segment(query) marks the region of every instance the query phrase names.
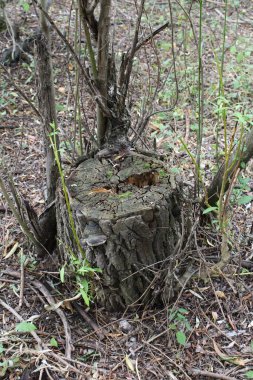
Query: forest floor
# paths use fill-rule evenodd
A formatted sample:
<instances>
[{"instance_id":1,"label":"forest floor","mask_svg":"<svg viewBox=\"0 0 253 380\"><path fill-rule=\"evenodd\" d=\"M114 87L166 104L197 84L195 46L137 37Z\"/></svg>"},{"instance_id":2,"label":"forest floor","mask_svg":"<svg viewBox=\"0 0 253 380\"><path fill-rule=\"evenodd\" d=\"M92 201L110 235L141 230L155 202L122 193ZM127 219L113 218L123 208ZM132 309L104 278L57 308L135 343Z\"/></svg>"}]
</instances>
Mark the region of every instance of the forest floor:
<instances>
[{"instance_id":1,"label":"forest floor","mask_svg":"<svg viewBox=\"0 0 253 380\"><path fill-rule=\"evenodd\" d=\"M252 196L253 188L252 169L250 164L241 174L231 198L228 227L231 255L231 261L222 272L214 277L207 274L205 279L195 277L187 282L173 304L158 308L150 307L113 313L92 306L88 309L80 302L77 310L69 299L76 295L73 285L61 284L59 270L50 260L39 260L26 240L3 195L0 190L0 309L1 323L0 346L0 378L13 380L44 379L93 379L162 380L213 379L240 380L253 378L253 243ZM148 75L150 87L155 83L157 66L160 71L162 89L155 101L147 97L146 106L153 105L160 111L173 105L173 99L178 98L173 110L159 113L152 118L144 134L142 143L150 147L152 139L156 138L157 149L168 156L168 164L192 190L194 181L194 166L181 144L179 137L183 138L192 153L196 151L197 105L197 52L193 42L193 37L177 2L173 2L175 29L174 39L171 46L171 32L163 32L156 39L158 51L147 45L137 56L134 67L133 94L133 126L138 120L143 101ZM6 183L11 178L22 199L27 199L38 213L42 212L45 201L45 172L43 142L40 122L13 82L36 104L37 87L33 58L29 63L21 62L1 70L0 99L0 147L1 177ZM232 139L236 122L240 118L243 128L252 125L253 31L252 1L229 1L224 76L224 85L226 94L228 135ZM220 104L217 94L217 61L222 43L222 27L224 20L224 2L207 0L204 5L203 38L203 54L205 105L201 168L206 184L211 179L217 163L223 158L224 141L218 110ZM66 172L79 152L71 153L75 134L73 97L74 65L64 44L53 30L53 57L58 114L63 161ZM207 268L220 256L220 237L214 225L208 228L198 228L196 235L196 250L189 251L189 258L198 262L200 268ZM128 45L132 22L135 18L134 1L129 1L125 12L118 4L115 8L116 42L121 49ZM51 11L59 26L73 37L74 11L71 17L69 2L56 0ZM38 22L32 6L28 15L18 5L9 5L9 18L21 20L22 38L36 29ZM152 26L162 25L169 17L168 2L147 2L147 15ZM81 101L87 128L94 129L94 101L84 92ZM199 24L199 3L194 1L191 13L192 20L197 31ZM1 33L0 51L11 45L11 40L7 33ZM177 77L173 72L172 59L172 44L177 57ZM32 322L37 330L27 332L28 327L21 321ZM71 357L65 353L69 344L71 349ZM63 301L58 307L48 306ZM191 2L184 0L187 10ZM142 28L143 36L150 28ZM88 135L84 133L84 140L88 142Z\"/></svg>"}]
</instances>

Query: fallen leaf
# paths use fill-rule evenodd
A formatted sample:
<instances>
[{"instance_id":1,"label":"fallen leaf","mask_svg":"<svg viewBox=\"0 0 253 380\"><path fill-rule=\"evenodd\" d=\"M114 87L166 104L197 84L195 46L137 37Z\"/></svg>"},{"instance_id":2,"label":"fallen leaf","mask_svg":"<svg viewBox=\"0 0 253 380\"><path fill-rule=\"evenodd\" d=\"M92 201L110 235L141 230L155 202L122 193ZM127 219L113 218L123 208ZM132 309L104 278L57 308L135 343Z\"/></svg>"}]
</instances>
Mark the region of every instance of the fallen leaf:
<instances>
[{"instance_id":1,"label":"fallen leaf","mask_svg":"<svg viewBox=\"0 0 253 380\"><path fill-rule=\"evenodd\" d=\"M226 297L224 292L222 291L218 291L220 290L216 291L215 292L215 293L218 298L225 299Z\"/></svg>"},{"instance_id":2,"label":"fallen leaf","mask_svg":"<svg viewBox=\"0 0 253 380\"><path fill-rule=\"evenodd\" d=\"M59 87L58 90L60 93L64 94L66 91L65 87Z\"/></svg>"},{"instance_id":3,"label":"fallen leaf","mask_svg":"<svg viewBox=\"0 0 253 380\"><path fill-rule=\"evenodd\" d=\"M12 256L16 251L19 246L19 244L20 243L16 242L9 252L5 255L5 259L6 259Z\"/></svg>"},{"instance_id":4,"label":"fallen leaf","mask_svg":"<svg viewBox=\"0 0 253 380\"><path fill-rule=\"evenodd\" d=\"M125 357L125 361L128 368L133 372L135 372L134 366L132 361L127 354Z\"/></svg>"},{"instance_id":5,"label":"fallen leaf","mask_svg":"<svg viewBox=\"0 0 253 380\"><path fill-rule=\"evenodd\" d=\"M204 298L199 294L192 290L190 290L188 291L196 297L202 300L204 300Z\"/></svg>"},{"instance_id":6,"label":"fallen leaf","mask_svg":"<svg viewBox=\"0 0 253 380\"><path fill-rule=\"evenodd\" d=\"M100 188L94 188L96 189L92 189L88 194L90 195L98 193L113 193L112 189Z\"/></svg>"},{"instance_id":7,"label":"fallen leaf","mask_svg":"<svg viewBox=\"0 0 253 380\"><path fill-rule=\"evenodd\" d=\"M251 359L244 359L238 356L229 356L221 352L221 351L215 341L213 339L213 344L215 352L216 352L221 359L230 363L241 366L243 366Z\"/></svg>"},{"instance_id":8,"label":"fallen leaf","mask_svg":"<svg viewBox=\"0 0 253 380\"><path fill-rule=\"evenodd\" d=\"M215 321L216 323L218 316L217 312L212 312L212 316L214 323Z\"/></svg>"}]
</instances>

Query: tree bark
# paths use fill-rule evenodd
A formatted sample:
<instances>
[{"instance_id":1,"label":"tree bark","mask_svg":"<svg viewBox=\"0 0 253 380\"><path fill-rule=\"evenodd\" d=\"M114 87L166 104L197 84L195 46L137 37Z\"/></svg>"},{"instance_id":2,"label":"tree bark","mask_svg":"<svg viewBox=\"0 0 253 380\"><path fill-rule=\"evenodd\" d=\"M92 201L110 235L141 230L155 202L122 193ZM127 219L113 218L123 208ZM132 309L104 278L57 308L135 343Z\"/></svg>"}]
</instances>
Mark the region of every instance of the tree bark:
<instances>
[{"instance_id":1,"label":"tree bark","mask_svg":"<svg viewBox=\"0 0 253 380\"><path fill-rule=\"evenodd\" d=\"M39 88L38 91L39 106L40 112L43 118L43 134L46 162L46 179L47 191L46 208L39 220L41 234L38 238L48 251L51 253L55 246L57 226L56 225L55 202L55 198L57 183L59 176L59 171L56 162L53 148L49 136L53 131L55 134L56 148L59 149L59 139L57 133L57 123L54 86L50 44L51 43L49 30L44 13L41 11L40 17L42 33L38 34L36 41L37 64ZM47 9L47 2L44 0L40 2L43 9ZM52 125L54 125L54 130L52 129Z\"/></svg>"},{"instance_id":2,"label":"tree bark","mask_svg":"<svg viewBox=\"0 0 253 380\"><path fill-rule=\"evenodd\" d=\"M153 298L157 302L161 301L161 296L164 289L168 263L175 259L179 260L180 255L173 258L179 241L185 241L189 233L189 209L178 187L171 184L171 179L161 163L149 157L136 154L132 154L118 160L116 156L109 159L99 158L89 159L82 163L70 176L67 183L77 232L81 244L92 267L98 267L102 269L102 278L94 281L93 286L95 300L106 308L116 310L127 305L148 303ZM64 198L58 188L57 213L59 248L63 262L68 261L69 250L73 250L82 259L81 255L78 251L68 220ZM182 234L182 227L183 219L187 221L184 236ZM170 283L171 289L165 293L173 295L173 283ZM187 214L186 218L182 218L182 209Z\"/></svg>"},{"instance_id":3,"label":"tree bark","mask_svg":"<svg viewBox=\"0 0 253 380\"><path fill-rule=\"evenodd\" d=\"M247 164L249 160L253 157L253 127L248 133L243 140L242 147L238 153L238 147L235 147L234 151L232 154L228 164L228 169L226 174L225 171L225 163L222 164L217 173L213 179L209 187L207 192L208 204L215 207L219 199L221 189L224 176L225 174L226 181L225 192L229 188L229 184L234 172L237 168L241 168L241 163ZM203 206L205 202L203 199Z\"/></svg>"},{"instance_id":4,"label":"tree bark","mask_svg":"<svg viewBox=\"0 0 253 380\"><path fill-rule=\"evenodd\" d=\"M96 77L97 86L105 102L107 103L108 85L108 68L109 46L110 14L111 0L101 0L99 21L98 24L98 32L97 67L97 79ZM104 142L106 131L106 118L103 113L99 106L97 106L97 132L98 144L100 148Z\"/></svg>"}]
</instances>

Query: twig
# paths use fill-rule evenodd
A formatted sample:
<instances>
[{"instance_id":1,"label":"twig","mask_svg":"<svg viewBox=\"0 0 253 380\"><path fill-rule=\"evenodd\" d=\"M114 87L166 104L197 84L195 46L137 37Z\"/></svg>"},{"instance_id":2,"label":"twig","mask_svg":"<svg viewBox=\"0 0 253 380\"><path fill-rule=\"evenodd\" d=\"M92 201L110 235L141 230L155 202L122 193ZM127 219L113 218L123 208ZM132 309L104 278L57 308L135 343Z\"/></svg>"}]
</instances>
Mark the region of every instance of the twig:
<instances>
[{"instance_id":1,"label":"twig","mask_svg":"<svg viewBox=\"0 0 253 380\"><path fill-rule=\"evenodd\" d=\"M62 321L64 327L65 333L65 342L66 340L65 349L65 354L68 359L72 358L71 357L72 346L71 345L71 333L66 317L64 313L61 309L57 308L56 307L55 312L58 314ZM54 300L53 296L51 295L47 289L40 281L36 280L31 282L44 296L49 304L51 305L56 303Z\"/></svg>"},{"instance_id":2,"label":"twig","mask_svg":"<svg viewBox=\"0 0 253 380\"><path fill-rule=\"evenodd\" d=\"M19 125L0 125L0 130L3 129L12 129L19 128Z\"/></svg>"},{"instance_id":3,"label":"twig","mask_svg":"<svg viewBox=\"0 0 253 380\"><path fill-rule=\"evenodd\" d=\"M109 109L105 103L104 99L103 99L99 90L90 76L89 72L88 71L81 62L76 53L71 45L64 36L56 25L53 20L49 15L41 6L38 2L37 0L32 0L34 4L38 5L37 6L44 15L48 21L68 48L72 56L77 63L80 69L80 70L84 77L90 90L92 95L93 95L95 100L103 112L105 116L109 117L113 117L115 116L111 110Z\"/></svg>"},{"instance_id":4,"label":"twig","mask_svg":"<svg viewBox=\"0 0 253 380\"><path fill-rule=\"evenodd\" d=\"M43 119L42 116L38 110L34 105L29 98L23 91L15 82L10 76L10 75L9 71L5 68L3 64L1 64L1 67L7 75L7 79L20 94L26 101L34 111L39 118L40 116L40 119Z\"/></svg>"},{"instance_id":5,"label":"twig","mask_svg":"<svg viewBox=\"0 0 253 380\"><path fill-rule=\"evenodd\" d=\"M174 360L169 357L161 350L157 347L156 346L152 346L152 350L153 349L155 349L157 351L168 360L168 362L172 364L174 366L181 372L184 374L185 378L185 379L190 380L192 380L184 370L182 367L183 366L178 365L175 361L176 360ZM152 345L148 344L149 345L151 346ZM231 378L230 380L232 380Z\"/></svg>"},{"instance_id":6,"label":"twig","mask_svg":"<svg viewBox=\"0 0 253 380\"><path fill-rule=\"evenodd\" d=\"M42 249L42 251L48 253L48 252L44 246L38 241L34 235L30 230L28 225L25 220L24 221L22 217L16 208L12 200L9 195L1 176L0 177L0 188L7 202L10 209L19 223L22 230L27 237L27 238L31 240L37 248ZM0 168L2 168L1 165Z\"/></svg>"},{"instance_id":7,"label":"twig","mask_svg":"<svg viewBox=\"0 0 253 380\"><path fill-rule=\"evenodd\" d=\"M191 372L193 376L201 376L210 377L215 379L224 380L237 380L236 378L218 373L216 373L208 371L201 370L195 369L191 369Z\"/></svg>"},{"instance_id":8,"label":"twig","mask_svg":"<svg viewBox=\"0 0 253 380\"><path fill-rule=\"evenodd\" d=\"M101 332L99 327L88 315L85 311L78 303L74 301L73 304L75 308L82 317L93 329L99 338L99 339L103 340L105 337L105 335Z\"/></svg>"},{"instance_id":9,"label":"twig","mask_svg":"<svg viewBox=\"0 0 253 380\"><path fill-rule=\"evenodd\" d=\"M24 296L24 262L23 249L21 249L20 260L20 288L19 303L18 308L20 309L22 307Z\"/></svg>"},{"instance_id":10,"label":"twig","mask_svg":"<svg viewBox=\"0 0 253 380\"><path fill-rule=\"evenodd\" d=\"M67 359L71 359L71 334L67 320L63 311L62 310L57 308L55 311L58 314L62 321L64 326L66 343L65 353ZM30 282L43 294L47 301L50 305L55 304L54 298L53 297L49 292L45 286L39 281L35 280ZM20 272L5 270L1 273L9 275L16 278L20 278Z\"/></svg>"},{"instance_id":11,"label":"twig","mask_svg":"<svg viewBox=\"0 0 253 380\"><path fill-rule=\"evenodd\" d=\"M12 307L7 304L0 298L0 304L11 313L21 322L25 321L24 320L17 312L17 311L12 308ZM39 345L39 349L42 350L42 342L41 340L35 331L30 331L30 333Z\"/></svg>"},{"instance_id":12,"label":"twig","mask_svg":"<svg viewBox=\"0 0 253 380\"><path fill-rule=\"evenodd\" d=\"M217 332L218 330L220 334L226 338L235 345L239 348L240 348L240 345L234 340L225 333L213 322L210 319L204 312L202 309L200 309L202 314L208 322L210 324L216 329L217 329Z\"/></svg>"},{"instance_id":13,"label":"twig","mask_svg":"<svg viewBox=\"0 0 253 380\"><path fill-rule=\"evenodd\" d=\"M0 205L0 212L6 213L6 212L10 211L8 207L3 205Z\"/></svg>"},{"instance_id":14,"label":"twig","mask_svg":"<svg viewBox=\"0 0 253 380\"><path fill-rule=\"evenodd\" d=\"M141 0L138 11L137 19L135 27L134 35L131 48L129 49L128 54L122 57L122 61L120 71L119 80L119 84L121 88L122 96L121 105L125 105L125 101L128 91L129 83L133 65L133 59L135 54L136 48L138 42L138 38L141 22L145 1L146 0Z\"/></svg>"},{"instance_id":15,"label":"twig","mask_svg":"<svg viewBox=\"0 0 253 380\"><path fill-rule=\"evenodd\" d=\"M167 21L155 30L152 32L147 36L140 39L135 48L135 53L144 45L151 40L158 34L163 31L163 30L172 26L169 21ZM129 53L130 52L126 53L129 54Z\"/></svg>"}]
</instances>

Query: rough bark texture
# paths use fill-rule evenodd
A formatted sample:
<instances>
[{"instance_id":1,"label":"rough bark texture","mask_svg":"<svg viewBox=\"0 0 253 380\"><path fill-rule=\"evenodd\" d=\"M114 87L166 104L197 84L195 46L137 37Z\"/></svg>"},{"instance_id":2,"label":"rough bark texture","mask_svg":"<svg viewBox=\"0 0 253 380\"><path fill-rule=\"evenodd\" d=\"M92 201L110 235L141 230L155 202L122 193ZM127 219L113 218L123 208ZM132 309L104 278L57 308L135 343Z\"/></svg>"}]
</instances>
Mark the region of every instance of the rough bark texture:
<instances>
[{"instance_id":1,"label":"rough bark texture","mask_svg":"<svg viewBox=\"0 0 253 380\"><path fill-rule=\"evenodd\" d=\"M165 280L168 261L173 260L173 255L180 239L182 239L182 209L186 209L183 198L171 177L160 162L138 154L134 154L122 159L88 159L72 172L67 182L72 209L78 235L81 243L92 266L100 267L102 271L101 281L95 284L95 295L97 301L108 309L114 309L135 303L147 303L153 297L162 292L162 285L160 280L160 291L157 287L157 274ZM59 189L58 195L57 210L59 246L63 260L68 260L69 248L78 253L69 224L64 199ZM164 276L160 276L162 267Z\"/></svg>"},{"instance_id":2,"label":"rough bark texture","mask_svg":"<svg viewBox=\"0 0 253 380\"><path fill-rule=\"evenodd\" d=\"M54 203L57 183L59 176L59 171L55 159L53 148L48 135L52 132L51 124L54 123L56 132L57 130L57 125L56 114L52 65L50 51L50 43L49 34L45 32L45 34L39 34L36 39L37 64L39 88L38 90L39 106L40 111L43 117L43 134L46 159L47 195L47 206L50 206L43 214L39 220L41 235L37 237L50 253L55 245L56 225L56 219ZM59 146L58 135L56 135L56 145Z\"/></svg>"},{"instance_id":3,"label":"rough bark texture","mask_svg":"<svg viewBox=\"0 0 253 380\"><path fill-rule=\"evenodd\" d=\"M229 160L227 172L225 174L225 164L223 163L219 170L213 179L208 189L207 198L208 198L208 202L210 206L215 206L219 198L223 180L224 174L226 179L225 192L229 187L230 181L234 173L237 168L242 168L242 163L247 164L249 160L253 157L253 127L245 136L241 145L241 150L240 148L238 152L238 146L235 147L234 151L233 151ZM202 201L204 206L205 200Z\"/></svg>"}]
</instances>

